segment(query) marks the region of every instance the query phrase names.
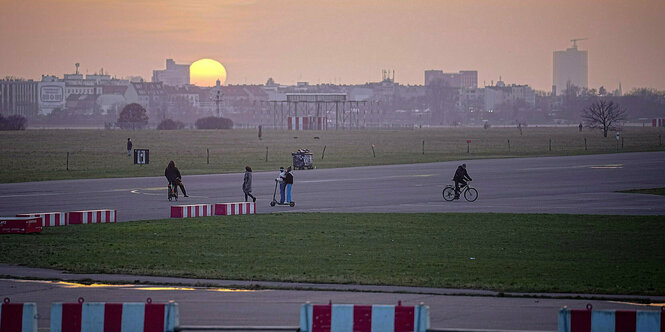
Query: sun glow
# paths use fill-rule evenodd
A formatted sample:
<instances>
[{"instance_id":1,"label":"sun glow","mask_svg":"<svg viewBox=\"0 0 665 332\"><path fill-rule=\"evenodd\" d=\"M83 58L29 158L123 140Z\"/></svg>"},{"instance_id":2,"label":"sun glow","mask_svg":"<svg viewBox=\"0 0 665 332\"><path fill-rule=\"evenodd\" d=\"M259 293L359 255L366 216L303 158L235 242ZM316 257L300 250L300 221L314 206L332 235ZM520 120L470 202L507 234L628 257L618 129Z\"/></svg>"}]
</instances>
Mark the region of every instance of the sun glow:
<instances>
[{"instance_id":1,"label":"sun glow","mask_svg":"<svg viewBox=\"0 0 665 332\"><path fill-rule=\"evenodd\" d=\"M216 81L220 80L222 86L225 82L227 75L226 69L220 62L210 59L200 59L190 65L190 83L202 87L208 87L216 85Z\"/></svg>"}]
</instances>

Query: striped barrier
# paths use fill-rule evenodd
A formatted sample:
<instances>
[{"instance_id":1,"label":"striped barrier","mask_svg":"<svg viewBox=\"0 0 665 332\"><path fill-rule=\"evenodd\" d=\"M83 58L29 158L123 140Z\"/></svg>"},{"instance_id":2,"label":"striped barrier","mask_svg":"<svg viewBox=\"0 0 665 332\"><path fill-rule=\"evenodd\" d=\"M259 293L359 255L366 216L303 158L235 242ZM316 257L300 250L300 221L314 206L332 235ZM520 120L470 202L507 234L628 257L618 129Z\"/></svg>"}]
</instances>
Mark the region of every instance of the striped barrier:
<instances>
[{"instance_id":1,"label":"striped barrier","mask_svg":"<svg viewBox=\"0 0 665 332\"><path fill-rule=\"evenodd\" d=\"M256 213L255 205L256 206L255 202L237 202L233 203L216 203L214 206L214 211L215 215L231 215L252 214Z\"/></svg>"},{"instance_id":2,"label":"striped barrier","mask_svg":"<svg viewBox=\"0 0 665 332\"><path fill-rule=\"evenodd\" d=\"M190 205L179 205L171 206L171 218L185 218L205 216L212 216L212 204L194 204Z\"/></svg>"},{"instance_id":3,"label":"striped barrier","mask_svg":"<svg viewBox=\"0 0 665 332\"><path fill-rule=\"evenodd\" d=\"M68 224L79 224L102 223L106 223L117 222L117 215L116 210L101 209L99 210L92 210L72 211L68 212Z\"/></svg>"},{"instance_id":4,"label":"striped barrier","mask_svg":"<svg viewBox=\"0 0 665 332\"><path fill-rule=\"evenodd\" d=\"M41 218L37 217L0 217L0 233L7 234L16 234L37 233L43 230Z\"/></svg>"},{"instance_id":5,"label":"striped barrier","mask_svg":"<svg viewBox=\"0 0 665 332\"><path fill-rule=\"evenodd\" d=\"M5 298L3 302L0 306L0 331L37 332L38 327L37 314L37 307L35 303L10 303L10 298Z\"/></svg>"},{"instance_id":6,"label":"striped barrier","mask_svg":"<svg viewBox=\"0 0 665 332\"><path fill-rule=\"evenodd\" d=\"M581 332L604 331L629 332L665 332L665 307L660 311L632 311L610 310L592 310L590 303L586 309L578 310L574 310L563 308L559 311L558 324L558 332Z\"/></svg>"},{"instance_id":7,"label":"striped barrier","mask_svg":"<svg viewBox=\"0 0 665 332\"><path fill-rule=\"evenodd\" d=\"M38 217L42 218L42 227L57 226L62 226L67 225L67 213L61 212L47 212L43 213L18 214L17 213L16 217Z\"/></svg>"},{"instance_id":8,"label":"striped barrier","mask_svg":"<svg viewBox=\"0 0 665 332\"><path fill-rule=\"evenodd\" d=\"M370 332L374 331L389 332L426 332L429 327L429 307L422 304L417 306L402 306L400 301L398 305L355 305L341 304L313 305L308 303L302 305L300 317L300 331L307 332Z\"/></svg>"},{"instance_id":9,"label":"striped barrier","mask_svg":"<svg viewBox=\"0 0 665 332\"><path fill-rule=\"evenodd\" d=\"M177 303L153 304L150 298L144 303L85 303L81 297L77 303L53 303L51 307L51 315L50 332L140 332L173 332L179 324L179 315Z\"/></svg>"}]
</instances>

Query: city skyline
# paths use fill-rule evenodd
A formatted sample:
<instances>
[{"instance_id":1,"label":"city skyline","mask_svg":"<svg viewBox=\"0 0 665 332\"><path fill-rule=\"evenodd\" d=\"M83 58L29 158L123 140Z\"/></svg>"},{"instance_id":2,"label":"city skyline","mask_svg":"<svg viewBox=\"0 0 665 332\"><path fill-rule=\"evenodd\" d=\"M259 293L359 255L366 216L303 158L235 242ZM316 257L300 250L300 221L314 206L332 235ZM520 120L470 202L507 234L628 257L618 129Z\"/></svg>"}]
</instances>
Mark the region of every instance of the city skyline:
<instances>
[{"instance_id":1,"label":"city skyline","mask_svg":"<svg viewBox=\"0 0 665 332\"><path fill-rule=\"evenodd\" d=\"M573 38L589 38L578 43L578 49L589 51L589 87L615 90L620 81L625 92L640 86L665 90L665 24L659 16L665 11L665 3L650 0L634 2L616 1L423 1L412 3L397 1L262 1L240 0L216 1L101 1L53 0L34 2L3 0L0 4L0 76L14 76L39 80L42 75L57 75L74 72L74 63L81 63L81 72L93 74L101 69L117 77L139 75L149 81L153 70L162 69L166 58L188 64L205 57L220 61L228 71L227 84L264 84L269 77L282 84L294 84L300 80L312 83L360 84L380 80L382 69L395 70L395 80L402 84L423 85L425 70L451 72L478 70L478 86L489 85L501 76L506 83L528 84L538 90L551 91L553 51L569 49Z\"/></svg>"}]
</instances>

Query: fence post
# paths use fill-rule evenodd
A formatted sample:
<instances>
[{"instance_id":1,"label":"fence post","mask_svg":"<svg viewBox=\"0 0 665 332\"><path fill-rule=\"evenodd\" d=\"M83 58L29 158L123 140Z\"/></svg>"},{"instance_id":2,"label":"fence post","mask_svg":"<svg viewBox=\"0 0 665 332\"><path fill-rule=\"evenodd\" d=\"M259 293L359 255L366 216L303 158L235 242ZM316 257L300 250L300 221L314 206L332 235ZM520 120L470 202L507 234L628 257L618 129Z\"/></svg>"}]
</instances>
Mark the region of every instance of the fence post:
<instances>
[{"instance_id":1,"label":"fence post","mask_svg":"<svg viewBox=\"0 0 665 332\"><path fill-rule=\"evenodd\" d=\"M621 149L625 148L624 147L624 138L622 135L621 140Z\"/></svg>"},{"instance_id":2,"label":"fence post","mask_svg":"<svg viewBox=\"0 0 665 332\"><path fill-rule=\"evenodd\" d=\"M552 149L552 141L550 137L549 142L549 150L551 153Z\"/></svg>"},{"instance_id":3,"label":"fence post","mask_svg":"<svg viewBox=\"0 0 665 332\"><path fill-rule=\"evenodd\" d=\"M588 138L584 137L584 141L585 151L587 151L587 139Z\"/></svg>"},{"instance_id":4,"label":"fence post","mask_svg":"<svg viewBox=\"0 0 665 332\"><path fill-rule=\"evenodd\" d=\"M663 145L662 144L662 136L663 135L659 134L659 146Z\"/></svg>"},{"instance_id":5,"label":"fence post","mask_svg":"<svg viewBox=\"0 0 665 332\"><path fill-rule=\"evenodd\" d=\"M507 140L508 144L508 152L512 151L511 150L510 145L510 139Z\"/></svg>"},{"instance_id":6,"label":"fence post","mask_svg":"<svg viewBox=\"0 0 665 332\"><path fill-rule=\"evenodd\" d=\"M209 164L209 148L205 149L207 150L207 164Z\"/></svg>"},{"instance_id":7,"label":"fence post","mask_svg":"<svg viewBox=\"0 0 665 332\"><path fill-rule=\"evenodd\" d=\"M425 140L422 140L422 153L424 156L425 152Z\"/></svg>"},{"instance_id":8,"label":"fence post","mask_svg":"<svg viewBox=\"0 0 665 332\"><path fill-rule=\"evenodd\" d=\"M324 159L325 153L325 152L327 145L324 145L324 148L322 154L322 161Z\"/></svg>"},{"instance_id":9,"label":"fence post","mask_svg":"<svg viewBox=\"0 0 665 332\"><path fill-rule=\"evenodd\" d=\"M266 149L265 162L268 162L268 152L269 148L267 146Z\"/></svg>"},{"instance_id":10,"label":"fence post","mask_svg":"<svg viewBox=\"0 0 665 332\"><path fill-rule=\"evenodd\" d=\"M66 169L68 172L69 168L68 166L69 164L69 152L67 152L66 163Z\"/></svg>"},{"instance_id":11,"label":"fence post","mask_svg":"<svg viewBox=\"0 0 665 332\"><path fill-rule=\"evenodd\" d=\"M373 157L375 158L376 157L375 152L375 145L373 144L370 146L372 147Z\"/></svg>"}]
</instances>

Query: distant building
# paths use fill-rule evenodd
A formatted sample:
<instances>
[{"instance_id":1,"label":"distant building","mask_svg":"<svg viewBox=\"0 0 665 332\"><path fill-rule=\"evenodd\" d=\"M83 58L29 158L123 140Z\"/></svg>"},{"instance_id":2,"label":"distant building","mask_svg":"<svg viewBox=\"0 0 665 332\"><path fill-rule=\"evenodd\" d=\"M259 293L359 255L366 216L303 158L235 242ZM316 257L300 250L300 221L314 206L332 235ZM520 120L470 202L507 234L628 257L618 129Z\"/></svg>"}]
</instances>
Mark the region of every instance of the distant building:
<instances>
[{"instance_id":1,"label":"distant building","mask_svg":"<svg viewBox=\"0 0 665 332\"><path fill-rule=\"evenodd\" d=\"M152 82L160 82L166 85L179 87L191 84L190 83L190 65L176 64L173 59L166 59L166 70L154 70L153 73Z\"/></svg>"},{"instance_id":2,"label":"distant building","mask_svg":"<svg viewBox=\"0 0 665 332\"><path fill-rule=\"evenodd\" d=\"M587 51L581 51L577 49L577 46L574 42L573 47L569 48L564 51L555 51L553 54L553 84L552 91L553 95L561 95L567 88L568 84L571 84L581 88L588 88L588 55Z\"/></svg>"},{"instance_id":3,"label":"distant building","mask_svg":"<svg viewBox=\"0 0 665 332\"><path fill-rule=\"evenodd\" d=\"M491 111L497 108L497 106L507 103L514 103L520 100L530 107L535 107L535 91L527 85L519 85L513 84L508 86L507 87L503 81L499 80L495 86L488 86L484 88L484 107L486 111Z\"/></svg>"},{"instance_id":4,"label":"distant building","mask_svg":"<svg viewBox=\"0 0 665 332\"><path fill-rule=\"evenodd\" d=\"M38 82L31 80L0 80L0 113L4 116L16 115L29 116L34 116L38 114L38 107L39 97Z\"/></svg>"},{"instance_id":5,"label":"distant building","mask_svg":"<svg viewBox=\"0 0 665 332\"><path fill-rule=\"evenodd\" d=\"M457 73L445 73L441 70L425 70L425 86L429 85L436 81L440 81L446 86L454 88L477 88L478 76L478 71L461 71Z\"/></svg>"}]
</instances>

